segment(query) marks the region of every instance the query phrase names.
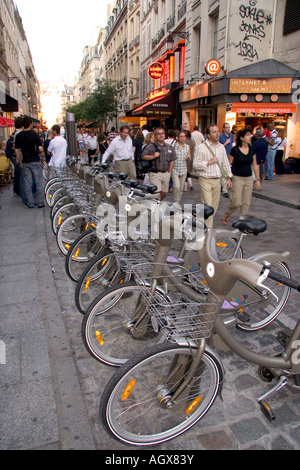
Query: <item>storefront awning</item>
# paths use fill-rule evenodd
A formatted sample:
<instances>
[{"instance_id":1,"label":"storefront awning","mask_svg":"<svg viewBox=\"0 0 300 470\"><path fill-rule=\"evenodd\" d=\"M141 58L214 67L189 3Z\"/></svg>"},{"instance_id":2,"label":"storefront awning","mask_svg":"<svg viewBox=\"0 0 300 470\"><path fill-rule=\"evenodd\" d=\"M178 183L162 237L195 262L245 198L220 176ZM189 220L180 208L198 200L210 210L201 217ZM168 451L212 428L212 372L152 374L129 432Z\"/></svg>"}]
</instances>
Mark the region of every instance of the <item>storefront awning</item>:
<instances>
[{"instance_id":1,"label":"storefront awning","mask_svg":"<svg viewBox=\"0 0 300 470\"><path fill-rule=\"evenodd\" d=\"M0 106L4 112L18 112L19 110L19 108L18 101L7 94L4 95L4 94L0 92ZM2 102L3 100L3 104Z\"/></svg>"},{"instance_id":2,"label":"storefront awning","mask_svg":"<svg viewBox=\"0 0 300 470\"><path fill-rule=\"evenodd\" d=\"M162 97L154 99L155 100L148 101L138 107L133 109L127 113L127 116L142 116L146 117L155 116L170 116L176 114L176 100L173 94L169 92L169 94Z\"/></svg>"},{"instance_id":3,"label":"storefront awning","mask_svg":"<svg viewBox=\"0 0 300 470\"><path fill-rule=\"evenodd\" d=\"M250 113L271 114L291 114L297 112L297 105L293 103L232 103L231 110L232 112L241 113Z\"/></svg>"}]
</instances>

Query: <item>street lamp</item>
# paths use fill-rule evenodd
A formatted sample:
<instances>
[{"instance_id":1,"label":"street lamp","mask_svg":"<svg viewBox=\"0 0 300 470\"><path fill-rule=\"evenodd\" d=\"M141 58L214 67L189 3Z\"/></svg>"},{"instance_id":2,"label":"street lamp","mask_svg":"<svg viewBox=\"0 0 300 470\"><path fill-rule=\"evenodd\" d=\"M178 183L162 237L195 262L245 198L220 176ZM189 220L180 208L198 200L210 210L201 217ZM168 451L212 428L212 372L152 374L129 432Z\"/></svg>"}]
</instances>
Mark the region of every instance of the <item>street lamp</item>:
<instances>
[{"instance_id":1,"label":"street lamp","mask_svg":"<svg viewBox=\"0 0 300 470\"><path fill-rule=\"evenodd\" d=\"M22 85L22 82L19 77L8 77L8 80L11 81L16 79L17 81L17 85L20 89Z\"/></svg>"},{"instance_id":2,"label":"street lamp","mask_svg":"<svg viewBox=\"0 0 300 470\"><path fill-rule=\"evenodd\" d=\"M169 31L168 34L168 36L166 40L166 44L167 50L172 50L172 49L174 45L174 40L172 36L176 35L183 39L185 39L187 42L189 39L189 31Z\"/></svg>"}]
</instances>

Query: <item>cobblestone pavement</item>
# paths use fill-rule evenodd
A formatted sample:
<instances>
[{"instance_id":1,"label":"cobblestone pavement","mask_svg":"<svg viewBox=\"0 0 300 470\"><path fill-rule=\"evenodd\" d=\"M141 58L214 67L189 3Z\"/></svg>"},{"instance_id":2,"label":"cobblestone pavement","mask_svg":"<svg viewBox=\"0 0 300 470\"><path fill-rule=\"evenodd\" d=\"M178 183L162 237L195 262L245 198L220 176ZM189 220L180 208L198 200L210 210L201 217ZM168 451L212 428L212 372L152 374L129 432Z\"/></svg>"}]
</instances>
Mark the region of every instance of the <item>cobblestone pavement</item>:
<instances>
[{"instance_id":1,"label":"cobblestone pavement","mask_svg":"<svg viewBox=\"0 0 300 470\"><path fill-rule=\"evenodd\" d=\"M64 256L59 252L50 223L49 208L29 210L14 196L11 189L5 189L1 199L1 211L0 236L5 242L0 245L0 316L0 339L7 344L8 364L0 366L0 449L90 449L118 451L137 449L123 444L104 431L98 413L101 394L108 380L116 369L97 362L86 351L81 338L82 315L76 310L74 299L75 284L66 276ZM276 420L270 423L262 413L256 399L269 389L270 385L259 380L256 366L246 362L230 352L219 351L226 373L222 396L223 400L218 397L208 414L189 431L174 440L151 448L160 452L175 451L218 450L298 450L300 446L300 396L284 388L268 399L276 415ZM268 226L267 232L256 237L248 235L243 243L244 255L249 256L261 251L290 251L291 259L289 263L293 277L300 280L299 221L299 210L253 196L250 214L266 219ZM235 330L236 337L253 349L275 355L281 348L275 338L278 331L284 328L293 328L300 312L300 295L293 291L285 310L274 323L263 331L248 333ZM195 181L195 190L184 193L182 202L200 202L198 185ZM215 218L215 227L221 227L221 220L229 201L221 197L219 209Z\"/></svg>"},{"instance_id":2,"label":"cobblestone pavement","mask_svg":"<svg viewBox=\"0 0 300 470\"><path fill-rule=\"evenodd\" d=\"M218 397L212 408L202 420L188 432L173 441L153 447L162 451L172 450L231 449L266 449L279 450L300 448L300 396L284 389L271 396L270 403L276 414L275 422L270 423L262 413L256 399L269 389L270 385L262 382L257 375L257 367L246 362L230 352L224 353L220 352L226 372L226 377L222 395L223 401ZM97 449L123 450L132 448L114 440L104 431L98 417L99 402L102 390L115 369L104 365L89 356L82 343L80 331L82 318L74 306L74 283L68 279L65 272L63 256L59 254L45 211L45 220L51 263L55 270L54 277L61 306L63 318L67 329L74 358ZM245 257L261 251L282 251L289 249L292 255L290 265L294 277L300 279L299 225L296 218L300 216L297 210L278 205L261 199L252 198L251 214L265 219L268 224L267 232L257 237L249 235L243 243ZM300 308L300 296L293 292L284 312L276 323L262 331L250 333L236 332L236 336L255 349L273 353L281 349L275 338L275 334L282 329L282 325L292 328L299 314ZM221 226L221 219L229 200L222 197L216 219L216 226ZM197 186L193 192L184 193L183 201L197 202L199 195Z\"/></svg>"}]
</instances>

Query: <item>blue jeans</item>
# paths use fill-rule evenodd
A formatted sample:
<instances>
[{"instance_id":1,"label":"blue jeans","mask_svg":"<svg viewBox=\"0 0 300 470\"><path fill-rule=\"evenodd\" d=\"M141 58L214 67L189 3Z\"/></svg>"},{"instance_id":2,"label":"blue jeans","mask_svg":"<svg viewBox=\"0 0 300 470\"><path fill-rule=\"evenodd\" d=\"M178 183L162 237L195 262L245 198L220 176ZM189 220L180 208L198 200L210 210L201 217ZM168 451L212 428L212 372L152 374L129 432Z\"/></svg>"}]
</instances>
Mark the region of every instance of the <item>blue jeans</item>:
<instances>
[{"instance_id":1,"label":"blue jeans","mask_svg":"<svg viewBox=\"0 0 300 470\"><path fill-rule=\"evenodd\" d=\"M44 204L43 176L42 175L42 166L41 162L32 162L30 163L23 163L23 169L22 169L24 180L25 186L25 190L27 201L29 207L33 207L35 202L33 191L33 178L35 183L36 189L36 201L39 207Z\"/></svg>"},{"instance_id":2,"label":"blue jeans","mask_svg":"<svg viewBox=\"0 0 300 470\"><path fill-rule=\"evenodd\" d=\"M273 180L274 170L274 165L276 150L268 150L266 157L265 169L265 173L269 180Z\"/></svg>"}]
</instances>

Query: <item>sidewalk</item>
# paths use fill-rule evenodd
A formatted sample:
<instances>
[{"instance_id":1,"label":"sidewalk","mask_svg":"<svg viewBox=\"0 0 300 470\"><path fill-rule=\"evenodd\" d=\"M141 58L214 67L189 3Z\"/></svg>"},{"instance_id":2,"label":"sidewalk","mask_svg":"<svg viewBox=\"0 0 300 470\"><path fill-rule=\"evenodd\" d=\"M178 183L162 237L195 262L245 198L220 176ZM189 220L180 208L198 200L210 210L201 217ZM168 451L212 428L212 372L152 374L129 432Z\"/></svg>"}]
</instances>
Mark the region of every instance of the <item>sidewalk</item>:
<instances>
[{"instance_id":1,"label":"sidewalk","mask_svg":"<svg viewBox=\"0 0 300 470\"><path fill-rule=\"evenodd\" d=\"M67 278L64 266L64 257L59 253L49 219L49 208L31 210L23 205L20 198L13 195L12 185L0 194L0 280L0 450L44 449L53 450L77 449L128 450L134 449L115 441L104 432L98 421L98 408L100 394L109 377L116 370L99 363L89 356L82 343L80 328L82 317L74 307L74 283ZM229 360L228 376L225 388L225 401L213 408L201 426L195 426L189 433L159 447L162 451L175 450L280 448L299 449L300 431L299 423L300 409L298 397L284 399L287 392L283 391L278 401L279 413L278 424L274 426L265 420L255 402L264 386L253 374L254 367L247 365L243 369L243 362L236 357L230 358L225 355L225 362ZM253 213L268 219L268 233L248 240L250 250L292 250L291 269L296 278L300 276L299 243L299 213L297 209L300 193L300 174L276 176L274 182L264 181L262 192L254 192ZM183 193L182 203L200 203L199 181L194 180L194 190ZM300 307L296 293L287 309L287 314L292 313L294 318ZM222 214L229 200L221 197L220 206L215 223L220 226ZM274 335L272 330L261 335L261 340L266 345ZM255 335L247 337L251 342ZM167 197L172 201L172 193Z\"/></svg>"},{"instance_id":2,"label":"sidewalk","mask_svg":"<svg viewBox=\"0 0 300 470\"><path fill-rule=\"evenodd\" d=\"M70 349L69 341L62 317L50 263L46 238L44 215L46 209L28 209L18 196L13 196L11 185L0 194L0 235L1 239L0 252L0 314L1 318L0 327L0 410L0 449L94 449L94 443L82 396L74 361Z\"/></svg>"}]
</instances>

